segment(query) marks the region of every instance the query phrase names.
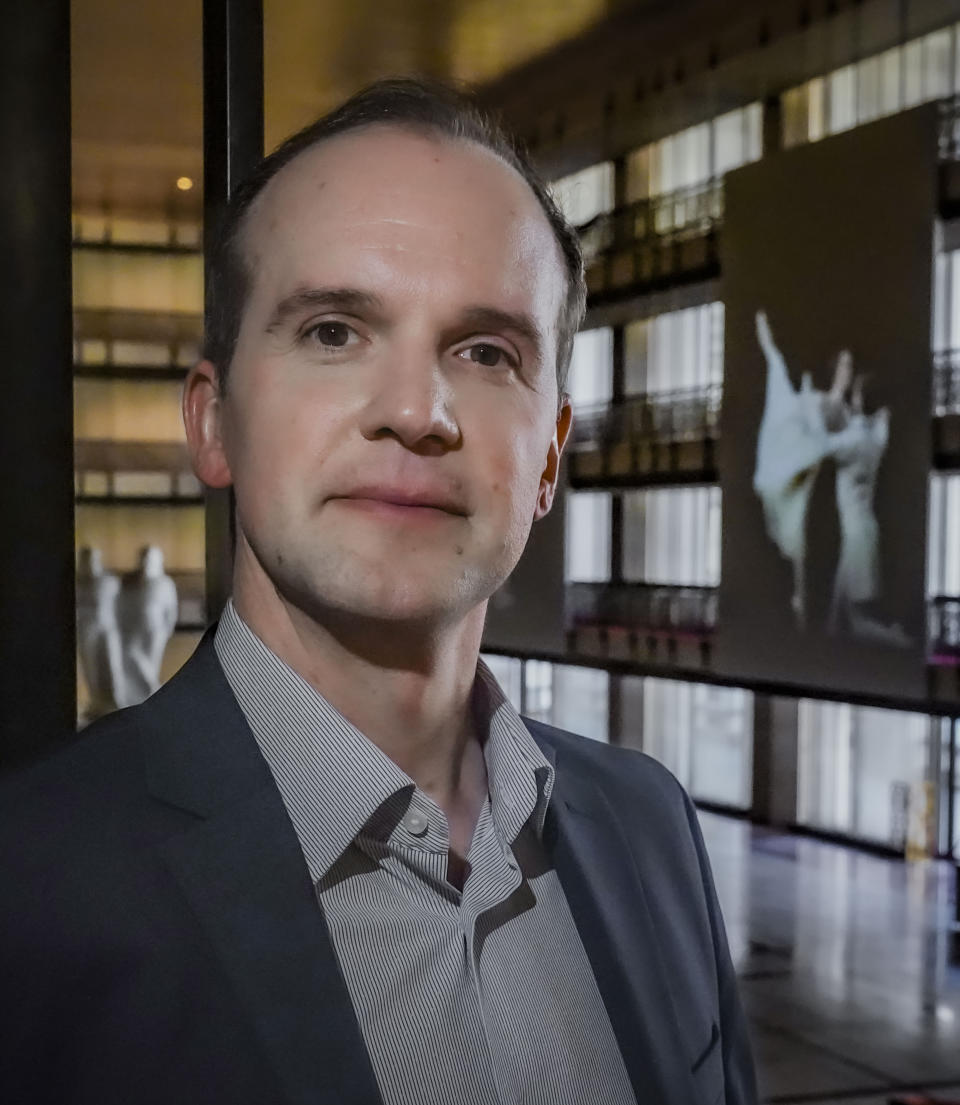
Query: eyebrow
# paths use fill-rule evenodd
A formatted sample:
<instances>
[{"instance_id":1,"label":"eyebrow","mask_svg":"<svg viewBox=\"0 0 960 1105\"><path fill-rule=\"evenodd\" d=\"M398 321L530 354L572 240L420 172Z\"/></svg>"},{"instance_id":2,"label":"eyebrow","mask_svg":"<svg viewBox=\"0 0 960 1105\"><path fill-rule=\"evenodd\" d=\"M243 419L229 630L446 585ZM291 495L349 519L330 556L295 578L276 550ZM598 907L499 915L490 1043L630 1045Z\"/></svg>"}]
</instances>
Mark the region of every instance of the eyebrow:
<instances>
[{"instance_id":1,"label":"eyebrow","mask_svg":"<svg viewBox=\"0 0 960 1105\"><path fill-rule=\"evenodd\" d=\"M493 307L479 306L467 309L460 318L457 328L465 328L478 331L512 331L525 340L532 346L537 357L542 357L545 343L541 329L528 314L512 312Z\"/></svg>"},{"instance_id":2,"label":"eyebrow","mask_svg":"<svg viewBox=\"0 0 960 1105\"><path fill-rule=\"evenodd\" d=\"M298 288L294 292L280 300L274 309L266 328L266 332L274 332L283 326L291 318L313 310L333 310L345 313L375 312L383 313L383 302L377 295L359 290L347 288Z\"/></svg>"}]
</instances>

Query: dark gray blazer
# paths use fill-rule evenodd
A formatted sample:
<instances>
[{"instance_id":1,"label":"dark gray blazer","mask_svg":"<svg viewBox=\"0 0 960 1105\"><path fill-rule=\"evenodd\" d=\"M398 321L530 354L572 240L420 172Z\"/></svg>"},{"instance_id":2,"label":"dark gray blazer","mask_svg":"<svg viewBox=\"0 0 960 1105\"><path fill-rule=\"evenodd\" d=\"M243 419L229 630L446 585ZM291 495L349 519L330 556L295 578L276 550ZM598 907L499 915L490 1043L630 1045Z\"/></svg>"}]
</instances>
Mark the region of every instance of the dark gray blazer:
<instances>
[{"instance_id":1,"label":"dark gray blazer","mask_svg":"<svg viewBox=\"0 0 960 1105\"><path fill-rule=\"evenodd\" d=\"M179 675L148 702L95 724L71 747L0 786L0 1101L29 1105L380 1105L372 1069L301 851L275 784L220 668L209 634ZM707 861L691 803L672 776L647 756L598 744L528 720L531 733L557 769L544 842L564 888L641 1105L748 1105L756 1099L747 1035Z\"/></svg>"}]
</instances>

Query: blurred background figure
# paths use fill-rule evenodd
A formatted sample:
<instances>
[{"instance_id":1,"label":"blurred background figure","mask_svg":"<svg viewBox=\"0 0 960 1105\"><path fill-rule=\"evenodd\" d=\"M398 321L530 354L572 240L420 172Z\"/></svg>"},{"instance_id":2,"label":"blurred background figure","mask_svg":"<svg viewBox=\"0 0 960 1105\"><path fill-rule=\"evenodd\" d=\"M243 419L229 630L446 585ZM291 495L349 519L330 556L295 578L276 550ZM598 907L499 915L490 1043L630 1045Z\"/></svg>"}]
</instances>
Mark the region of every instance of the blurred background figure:
<instances>
[{"instance_id":1,"label":"blurred background figure","mask_svg":"<svg viewBox=\"0 0 960 1105\"><path fill-rule=\"evenodd\" d=\"M79 554L77 580L77 630L80 667L88 688L89 698L83 721L91 721L125 704L126 694L121 640L118 617L119 576L104 569L101 550L84 545Z\"/></svg>"},{"instance_id":2,"label":"blurred background figure","mask_svg":"<svg viewBox=\"0 0 960 1105\"><path fill-rule=\"evenodd\" d=\"M141 552L140 567L124 581L121 604L123 635L123 705L135 705L159 689L161 667L166 647L176 626L178 609L177 589L170 576L165 573L163 552L158 546L147 546Z\"/></svg>"}]
</instances>

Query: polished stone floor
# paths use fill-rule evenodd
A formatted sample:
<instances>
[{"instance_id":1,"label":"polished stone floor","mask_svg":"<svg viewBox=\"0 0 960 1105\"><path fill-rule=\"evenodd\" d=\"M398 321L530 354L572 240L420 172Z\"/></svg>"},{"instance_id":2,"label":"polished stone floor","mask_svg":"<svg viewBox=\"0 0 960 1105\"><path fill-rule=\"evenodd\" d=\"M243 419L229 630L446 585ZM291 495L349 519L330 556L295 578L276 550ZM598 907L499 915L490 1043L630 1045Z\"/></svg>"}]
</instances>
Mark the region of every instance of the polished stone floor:
<instances>
[{"instance_id":1,"label":"polished stone floor","mask_svg":"<svg viewBox=\"0 0 960 1105\"><path fill-rule=\"evenodd\" d=\"M702 812L701 821L711 858L752 1031L762 1098L765 1102L859 1105L883 1105L899 1092L922 1090L937 1101L960 1102L960 964L950 964L948 925L953 914L954 876L952 866L938 862L910 864L811 839L764 830L736 820Z\"/></svg>"}]
</instances>

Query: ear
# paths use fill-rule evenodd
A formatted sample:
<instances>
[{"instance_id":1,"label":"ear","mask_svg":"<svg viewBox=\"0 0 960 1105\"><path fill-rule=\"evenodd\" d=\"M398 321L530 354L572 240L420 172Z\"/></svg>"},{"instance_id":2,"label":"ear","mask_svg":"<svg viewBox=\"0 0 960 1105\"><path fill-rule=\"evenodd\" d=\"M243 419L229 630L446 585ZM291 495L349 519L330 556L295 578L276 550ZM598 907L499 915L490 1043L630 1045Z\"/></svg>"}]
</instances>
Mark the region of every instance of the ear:
<instances>
[{"instance_id":1,"label":"ear","mask_svg":"<svg viewBox=\"0 0 960 1105\"><path fill-rule=\"evenodd\" d=\"M224 488L233 482L223 442L222 429L223 414L218 371L211 361L203 360L191 369L184 386L182 401L182 411L188 446L194 472L203 483L212 488Z\"/></svg>"},{"instance_id":2,"label":"ear","mask_svg":"<svg viewBox=\"0 0 960 1105\"><path fill-rule=\"evenodd\" d=\"M549 511L552 505L559 477L560 461L572 424L572 409L568 397L564 395L557 419L555 429L549 445L546 465L541 475L538 497L534 515L535 521L544 517Z\"/></svg>"}]
</instances>

